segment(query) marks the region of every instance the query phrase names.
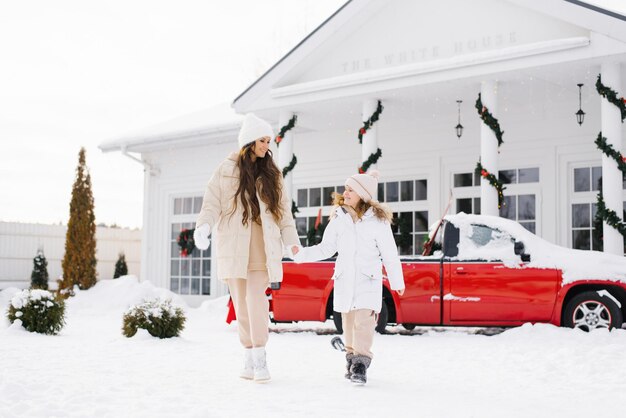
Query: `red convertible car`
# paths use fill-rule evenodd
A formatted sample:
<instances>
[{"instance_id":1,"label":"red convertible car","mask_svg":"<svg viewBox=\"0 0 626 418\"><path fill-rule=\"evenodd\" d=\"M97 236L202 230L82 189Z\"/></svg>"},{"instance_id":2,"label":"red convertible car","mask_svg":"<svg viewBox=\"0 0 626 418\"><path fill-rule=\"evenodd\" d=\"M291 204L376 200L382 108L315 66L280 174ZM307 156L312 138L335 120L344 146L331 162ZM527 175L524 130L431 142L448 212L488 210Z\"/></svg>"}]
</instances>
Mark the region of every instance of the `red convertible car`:
<instances>
[{"instance_id":1,"label":"red convertible car","mask_svg":"<svg viewBox=\"0 0 626 418\"><path fill-rule=\"evenodd\" d=\"M461 214L446 216L435 240L437 250L431 255L402 259L406 291L402 297L390 291L387 280L383 279L383 305L377 330L383 333L386 323L401 324L409 330L418 325L471 326L490 326L505 327L540 322L590 331L597 328L621 328L626 310L626 261L623 257L590 251L573 250L551 244L528 231L515 222L500 217ZM332 303L334 260L306 264L283 262L284 278L280 290L269 291L274 322L300 321L324 321L332 317L341 333L341 316L333 314Z\"/></svg>"}]
</instances>

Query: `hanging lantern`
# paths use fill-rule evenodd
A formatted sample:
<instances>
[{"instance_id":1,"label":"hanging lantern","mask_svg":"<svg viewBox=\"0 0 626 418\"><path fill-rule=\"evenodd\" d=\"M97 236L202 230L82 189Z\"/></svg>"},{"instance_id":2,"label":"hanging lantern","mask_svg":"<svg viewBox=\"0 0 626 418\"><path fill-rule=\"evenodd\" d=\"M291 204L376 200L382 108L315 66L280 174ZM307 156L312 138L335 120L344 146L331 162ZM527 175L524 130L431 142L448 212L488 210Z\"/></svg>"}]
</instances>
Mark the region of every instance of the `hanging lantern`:
<instances>
[{"instance_id":1,"label":"hanging lantern","mask_svg":"<svg viewBox=\"0 0 626 418\"><path fill-rule=\"evenodd\" d=\"M458 108L458 123L455 128L457 137L460 139L460 138L462 135L463 130L463 126L461 125L460 116L460 106L462 102L462 100L457 100Z\"/></svg>"},{"instance_id":2,"label":"hanging lantern","mask_svg":"<svg viewBox=\"0 0 626 418\"><path fill-rule=\"evenodd\" d=\"M581 105L581 89L584 84L580 83L576 85L579 87L579 110L574 114L576 114L576 118L579 125L580 126L583 124L584 120L585 112L582 110Z\"/></svg>"}]
</instances>

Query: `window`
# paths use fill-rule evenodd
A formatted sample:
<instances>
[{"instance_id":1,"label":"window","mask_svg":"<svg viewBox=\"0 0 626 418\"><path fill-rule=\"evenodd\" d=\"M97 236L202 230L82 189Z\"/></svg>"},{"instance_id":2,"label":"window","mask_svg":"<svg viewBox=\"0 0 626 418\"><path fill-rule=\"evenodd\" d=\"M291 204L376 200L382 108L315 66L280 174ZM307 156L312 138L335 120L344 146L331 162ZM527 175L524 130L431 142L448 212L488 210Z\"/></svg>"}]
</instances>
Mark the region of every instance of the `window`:
<instances>
[{"instance_id":1,"label":"window","mask_svg":"<svg viewBox=\"0 0 626 418\"><path fill-rule=\"evenodd\" d=\"M307 207L308 205L308 193L307 189L299 189L297 193L297 206L300 207Z\"/></svg>"},{"instance_id":2,"label":"window","mask_svg":"<svg viewBox=\"0 0 626 418\"><path fill-rule=\"evenodd\" d=\"M601 230L595 222L597 194L601 187L602 177L602 166L586 166L573 168L573 189L571 209L571 236L572 248L584 250L602 250Z\"/></svg>"},{"instance_id":3,"label":"window","mask_svg":"<svg viewBox=\"0 0 626 418\"><path fill-rule=\"evenodd\" d=\"M388 202L397 202L399 197L398 182L386 182L385 185L386 192L385 197L385 201Z\"/></svg>"},{"instance_id":4,"label":"window","mask_svg":"<svg viewBox=\"0 0 626 418\"><path fill-rule=\"evenodd\" d=\"M535 183L539 182L539 170L538 166L533 168L512 169L506 170L500 170L498 176L500 181L504 184L514 184L531 183Z\"/></svg>"},{"instance_id":5,"label":"window","mask_svg":"<svg viewBox=\"0 0 626 418\"><path fill-rule=\"evenodd\" d=\"M378 200L382 202L399 202L422 201L427 200L427 179L420 179L418 180L406 180L381 183L378 184Z\"/></svg>"},{"instance_id":6,"label":"window","mask_svg":"<svg viewBox=\"0 0 626 418\"><path fill-rule=\"evenodd\" d=\"M601 250L602 248L600 237L596 230L594 223L596 212L596 203L578 203L576 204L572 204L572 248L584 250Z\"/></svg>"},{"instance_id":7,"label":"window","mask_svg":"<svg viewBox=\"0 0 626 418\"><path fill-rule=\"evenodd\" d=\"M412 181L401 181L400 184L400 200L403 201L413 201L414 199L414 182Z\"/></svg>"},{"instance_id":8,"label":"window","mask_svg":"<svg viewBox=\"0 0 626 418\"><path fill-rule=\"evenodd\" d=\"M474 259L484 259L499 260L510 257L515 256L514 245L514 240L508 233L482 225L472 225L470 234L466 236L465 234L460 234L459 249L459 254L462 254L464 258Z\"/></svg>"},{"instance_id":9,"label":"window","mask_svg":"<svg viewBox=\"0 0 626 418\"><path fill-rule=\"evenodd\" d=\"M195 225L195 218L201 209L202 197L186 197L182 198L175 198L173 202L173 215L170 230L170 290L175 293L186 295L210 295L211 266L210 247L202 252L195 247L191 254L185 257L181 256L177 240L181 231L185 229L193 229Z\"/></svg>"},{"instance_id":10,"label":"window","mask_svg":"<svg viewBox=\"0 0 626 418\"><path fill-rule=\"evenodd\" d=\"M409 211L407 212L397 212L393 214L392 230L398 249L400 255L417 255L422 253L424 243L428 235L428 228L429 224L427 211Z\"/></svg>"},{"instance_id":11,"label":"window","mask_svg":"<svg viewBox=\"0 0 626 418\"><path fill-rule=\"evenodd\" d=\"M319 188L311 188L313 189L309 189L309 206L321 206L321 189Z\"/></svg>"},{"instance_id":12,"label":"window","mask_svg":"<svg viewBox=\"0 0 626 418\"><path fill-rule=\"evenodd\" d=\"M504 218L510 219L518 222L528 230L531 232L535 233L536 227L536 199L534 194L523 194L518 195L504 195L504 204L500 209L500 216Z\"/></svg>"},{"instance_id":13,"label":"window","mask_svg":"<svg viewBox=\"0 0 626 418\"><path fill-rule=\"evenodd\" d=\"M454 174L453 181L454 187L465 187L480 186L480 176L475 173L471 172L469 173L462 173Z\"/></svg>"},{"instance_id":14,"label":"window","mask_svg":"<svg viewBox=\"0 0 626 418\"><path fill-rule=\"evenodd\" d=\"M481 198L461 198L456 200L456 213L463 212L467 214L480 214L480 204Z\"/></svg>"},{"instance_id":15,"label":"window","mask_svg":"<svg viewBox=\"0 0 626 418\"><path fill-rule=\"evenodd\" d=\"M333 199L333 195L335 192L342 194L346 186L340 185L342 186L336 186L318 187L307 189L305 188L297 190L297 206L300 208L313 207L328 206L332 205Z\"/></svg>"},{"instance_id":16,"label":"window","mask_svg":"<svg viewBox=\"0 0 626 418\"><path fill-rule=\"evenodd\" d=\"M602 168L598 166L594 167L574 168L574 192L599 191L601 186Z\"/></svg>"}]
</instances>

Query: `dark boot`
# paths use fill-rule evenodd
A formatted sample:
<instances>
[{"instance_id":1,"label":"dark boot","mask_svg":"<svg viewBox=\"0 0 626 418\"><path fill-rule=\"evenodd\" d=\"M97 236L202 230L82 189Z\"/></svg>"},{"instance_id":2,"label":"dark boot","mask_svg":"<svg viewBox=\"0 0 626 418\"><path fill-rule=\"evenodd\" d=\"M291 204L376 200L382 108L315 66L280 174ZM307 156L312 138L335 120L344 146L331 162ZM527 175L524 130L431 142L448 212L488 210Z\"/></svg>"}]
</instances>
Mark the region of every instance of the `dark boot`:
<instances>
[{"instance_id":1,"label":"dark boot","mask_svg":"<svg viewBox=\"0 0 626 418\"><path fill-rule=\"evenodd\" d=\"M354 354L352 353L346 353L346 369L345 378L349 380L351 379L352 374L351 372L352 360L354 356Z\"/></svg>"},{"instance_id":2,"label":"dark boot","mask_svg":"<svg viewBox=\"0 0 626 418\"><path fill-rule=\"evenodd\" d=\"M351 374L350 380L356 384L365 384L367 380L367 370L371 362L371 358L366 356L358 355L354 355L352 359L352 365L350 370Z\"/></svg>"}]
</instances>

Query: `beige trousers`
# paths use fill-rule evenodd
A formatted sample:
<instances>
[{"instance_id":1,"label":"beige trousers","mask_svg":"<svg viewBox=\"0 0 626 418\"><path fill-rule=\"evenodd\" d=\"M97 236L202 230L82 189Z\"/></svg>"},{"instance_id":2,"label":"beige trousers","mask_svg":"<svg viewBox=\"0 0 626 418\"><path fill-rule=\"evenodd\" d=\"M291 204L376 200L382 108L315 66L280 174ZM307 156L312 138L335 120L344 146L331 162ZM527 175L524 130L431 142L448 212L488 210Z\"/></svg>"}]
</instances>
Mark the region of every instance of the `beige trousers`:
<instances>
[{"instance_id":1,"label":"beige trousers","mask_svg":"<svg viewBox=\"0 0 626 418\"><path fill-rule=\"evenodd\" d=\"M227 282L237 318L239 338L241 343L245 348L260 347L264 347L268 341L269 329L269 302L265 293L269 283L269 277L267 271L248 271L248 277L245 279L228 279Z\"/></svg>"},{"instance_id":2,"label":"beige trousers","mask_svg":"<svg viewBox=\"0 0 626 418\"><path fill-rule=\"evenodd\" d=\"M373 357L371 350L375 330L377 322L377 315L373 310L365 309L359 309L346 313L342 313L342 322L343 330L346 342L346 349L347 353L351 353L357 355L362 355L371 358Z\"/></svg>"}]
</instances>

